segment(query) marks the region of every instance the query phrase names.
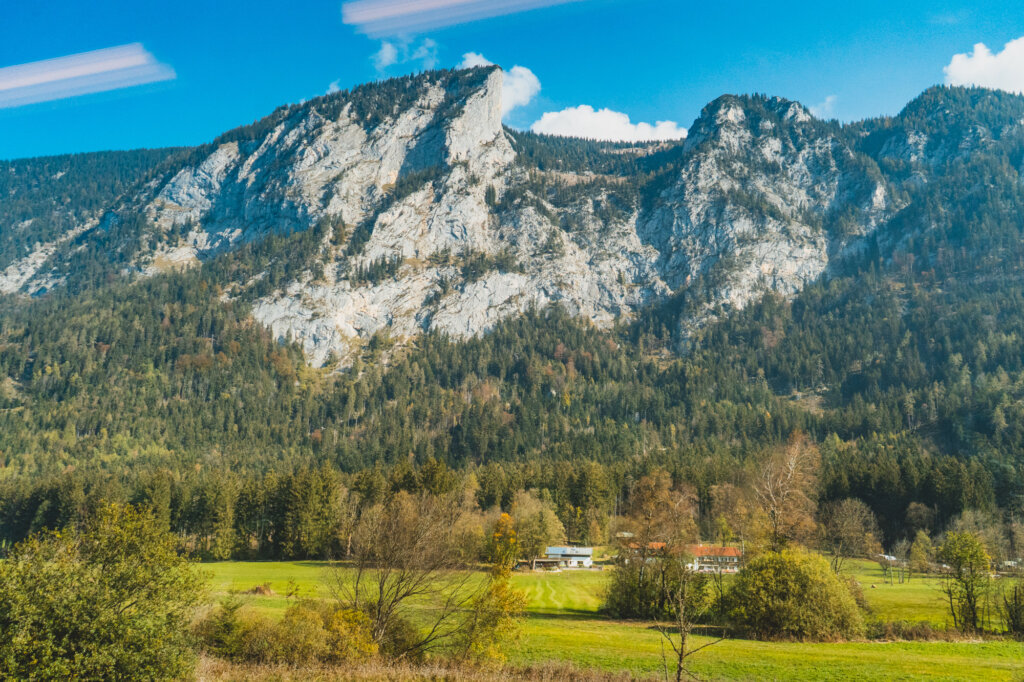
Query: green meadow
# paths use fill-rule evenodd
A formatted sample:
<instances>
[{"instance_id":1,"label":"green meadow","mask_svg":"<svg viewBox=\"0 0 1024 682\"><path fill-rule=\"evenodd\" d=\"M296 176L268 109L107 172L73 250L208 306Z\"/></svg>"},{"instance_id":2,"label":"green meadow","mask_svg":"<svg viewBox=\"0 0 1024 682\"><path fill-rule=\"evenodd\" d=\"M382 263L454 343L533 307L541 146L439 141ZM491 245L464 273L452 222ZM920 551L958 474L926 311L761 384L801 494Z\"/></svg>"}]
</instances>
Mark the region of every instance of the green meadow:
<instances>
[{"instance_id":1,"label":"green meadow","mask_svg":"<svg viewBox=\"0 0 1024 682\"><path fill-rule=\"evenodd\" d=\"M1010 641L949 642L862 642L811 644L728 639L706 649L692 659L691 670L706 680L785 680L1024 680L1024 644ZM660 675L663 667L660 633L650 623L610 621L598 613L607 574L599 571L515 574L515 585L529 596L528 615L519 640L508 645L508 660L519 665L566 659L580 666L645 675ZM268 582L273 594L243 596L250 608L270 613L283 611L292 598L327 598L330 569L321 562L229 562L206 564L215 597L244 592ZM946 627L947 619L937 579L915 577L905 583L888 584L876 563L852 560L843 570L860 581L873 618L885 621L926 621L938 628ZM694 645L708 641L698 637Z\"/></svg>"}]
</instances>

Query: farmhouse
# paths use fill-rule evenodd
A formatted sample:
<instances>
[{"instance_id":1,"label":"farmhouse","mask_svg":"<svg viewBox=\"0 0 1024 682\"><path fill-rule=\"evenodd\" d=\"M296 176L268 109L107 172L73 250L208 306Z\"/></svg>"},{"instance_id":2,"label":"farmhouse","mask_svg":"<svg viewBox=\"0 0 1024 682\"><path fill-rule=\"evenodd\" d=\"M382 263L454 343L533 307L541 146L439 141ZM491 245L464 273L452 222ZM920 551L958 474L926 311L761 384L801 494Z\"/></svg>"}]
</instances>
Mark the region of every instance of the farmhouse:
<instances>
[{"instance_id":1,"label":"farmhouse","mask_svg":"<svg viewBox=\"0 0 1024 682\"><path fill-rule=\"evenodd\" d=\"M646 553L638 543L631 543L628 545L630 552L636 555L645 553L649 556L655 555L659 556L665 554L668 550L668 545L664 542L648 542L646 546Z\"/></svg>"},{"instance_id":2,"label":"farmhouse","mask_svg":"<svg viewBox=\"0 0 1024 682\"><path fill-rule=\"evenodd\" d=\"M703 573L735 573L739 571L742 554L741 548L709 545L689 545L686 552L694 558L690 565L691 570Z\"/></svg>"},{"instance_id":3,"label":"farmhouse","mask_svg":"<svg viewBox=\"0 0 1024 682\"><path fill-rule=\"evenodd\" d=\"M589 547L557 546L546 547L545 555L545 559L557 561L558 566L564 568L590 568L593 564L593 548Z\"/></svg>"}]
</instances>

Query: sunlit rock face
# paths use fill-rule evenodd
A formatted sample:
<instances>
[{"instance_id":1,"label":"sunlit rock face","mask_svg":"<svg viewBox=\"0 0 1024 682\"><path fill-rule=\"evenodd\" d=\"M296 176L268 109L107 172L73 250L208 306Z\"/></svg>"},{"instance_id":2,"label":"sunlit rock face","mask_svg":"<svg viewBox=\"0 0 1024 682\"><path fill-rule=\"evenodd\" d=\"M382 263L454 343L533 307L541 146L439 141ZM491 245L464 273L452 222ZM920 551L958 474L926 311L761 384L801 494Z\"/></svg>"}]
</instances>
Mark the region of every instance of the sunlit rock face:
<instances>
[{"instance_id":1,"label":"sunlit rock face","mask_svg":"<svg viewBox=\"0 0 1024 682\"><path fill-rule=\"evenodd\" d=\"M454 72L435 72L328 96L280 110L268 118L195 150L177 166L166 168L75 238L84 241L132 213L143 216L148 232L124 270L142 276L200 264L267 237L320 228L315 256L282 284L251 299L253 315L281 338L301 342L312 364L344 366L373 335L384 332L400 344L431 330L459 338L485 333L502 319L554 303L601 326L611 325L668 296L700 285L703 304L678 320L685 335L725 310L741 308L769 291L791 296L848 253L857 251L902 205L873 158L858 150L855 136L838 124L818 121L800 104L776 98L725 96L706 106L684 142L609 146L602 158L621 158L626 164L590 167L586 160L558 164L524 152L529 137L502 127L502 72L494 67ZM26 293L61 280L63 264L42 244L39 253L10 265L0 278L1 291ZM925 153L922 140L911 131L886 142L885 152L915 158ZM587 142L534 139L552 155L581 153ZM244 297L258 277L224 284L223 297Z\"/></svg>"}]
</instances>

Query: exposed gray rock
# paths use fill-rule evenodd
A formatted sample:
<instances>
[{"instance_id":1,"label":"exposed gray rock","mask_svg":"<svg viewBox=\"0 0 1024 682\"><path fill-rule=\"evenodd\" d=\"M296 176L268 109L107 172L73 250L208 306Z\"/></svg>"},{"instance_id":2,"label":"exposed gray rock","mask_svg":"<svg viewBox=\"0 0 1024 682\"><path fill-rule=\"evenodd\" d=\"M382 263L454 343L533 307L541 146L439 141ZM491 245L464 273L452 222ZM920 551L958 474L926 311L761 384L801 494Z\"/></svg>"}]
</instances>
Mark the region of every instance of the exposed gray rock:
<instances>
[{"instance_id":1,"label":"exposed gray rock","mask_svg":"<svg viewBox=\"0 0 1024 682\"><path fill-rule=\"evenodd\" d=\"M196 161L150 183L132 205L152 222L156 244L135 254L134 270L145 275L188 266L266 235L309 228L323 219L346 229L345 241L326 234L311 267L291 282L255 301L252 313L280 338L300 341L313 365L324 365L333 355L343 367L372 335L386 330L398 343L430 330L462 338L485 332L503 319L553 302L599 325L609 325L668 295L715 274L705 309L680 322L688 331L711 319L718 307L741 308L770 290L790 296L824 273L842 255L856 249L900 208L898 197L873 161L857 150L838 124L818 121L800 104L780 99L722 97L706 107L677 156L649 177L604 176L589 169L576 174L532 168L517 158L512 136L501 126L501 70L489 70L469 92L452 101L451 82L429 74L420 78L410 105L367 125L350 101L324 99L286 110L253 135L240 135L205 150ZM0 278L0 291L27 291L54 249L41 246L38 253L11 266ZM886 142L883 152L917 164L928 153L926 136L902 132ZM377 283L352 275L384 261L394 265ZM671 144L622 150L622 154L643 154L675 149ZM370 234L358 250L349 243L357 228ZM252 282L234 282L231 295L241 295ZM484 263L485 272L464 272L467 263ZM558 201L543 188L562 187ZM46 274L52 283L60 268Z\"/></svg>"}]
</instances>

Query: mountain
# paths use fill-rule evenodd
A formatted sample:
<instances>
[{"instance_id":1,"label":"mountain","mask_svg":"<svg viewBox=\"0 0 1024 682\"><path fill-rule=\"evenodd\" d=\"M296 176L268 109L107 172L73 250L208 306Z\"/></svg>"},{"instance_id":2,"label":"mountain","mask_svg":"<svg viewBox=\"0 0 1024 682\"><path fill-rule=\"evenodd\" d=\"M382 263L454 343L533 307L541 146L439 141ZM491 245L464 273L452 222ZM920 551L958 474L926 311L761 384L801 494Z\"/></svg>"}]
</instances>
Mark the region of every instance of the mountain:
<instances>
[{"instance_id":1,"label":"mountain","mask_svg":"<svg viewBox=\"0 0 1024 682\"><path fill-rule=\"evenodd\" d=\"M453 466L482 466L502 481L499 462L523 463L512 476L540 476L533 463L591 460L624 473L659 463L696 486L703 499L763 449L804 430L823 448L826 497L860 496L894 529L912 500L936 508L945 519L969 507L1013 509L1024 497L1024 175L1024 97L982 89L932 88L895 116L847 124L817 120L799 103L766 96L723 96L706 106L684 142L623 144L540 136L501 126L501 71L492 67L427 73L363 86L286 107L201 147L16 161L0 164L4 195L18 200L0 207L0 286L0 481L70 471L267 470L325 461L352 472L380 464L440 458Z\"/></svg>"},{"instance_id":2,"label":"mountain","mask_svg":"<svg viewBox=\"0 0 1024 682\"><path fill-rule=\"evenodd\" d=\"M297 276L257 298L252 313L279 337L297 339L316 367L331 359L346 367L360 346L383 329L395 338L410 338L429 330L464 338L490 329L501 319L556 302L572 313L606 327L685 287L694 279L715 270L722 279L708 309L682 323L700 324L717 304L739 309L768 290L793 295L889 220L904 206L876 163L843 126L814 120L802 105L777 98L724 96L704 109L686 142L675 145L589 145L598 157L620 157L606 168L570 162L546 168L518 150L537 148L552 156L552 140L504 129L500 120L502 71L493 67L431 74L371 85L279 109L266 119L231 133L164 166L132 196L121 197L99 223L71 229L57 240L108 253L122 270L148 275L197 263L267 236L325 226L320 245ZM72 278L82 267L74 249L50 256L57 241L50 241L12 265L3 286L32 294ZM110 230L129 221L133 230L111 245ZM251 282L225 282L234 297L252 289Z\"/></svg>"},{"instance_id":3,"label":"mountain","mask_svg":"<svg viewBox=\"0 0 1024 682\"><path fill-rule=\"evenodd\" d=\"M0 293L9 294L20 290L60 245L96 225L99 217L125 192L140 182L150 169L179 150L167 149L71 155L0 162L0 252Z\"/></svg>"}]
</instances>

